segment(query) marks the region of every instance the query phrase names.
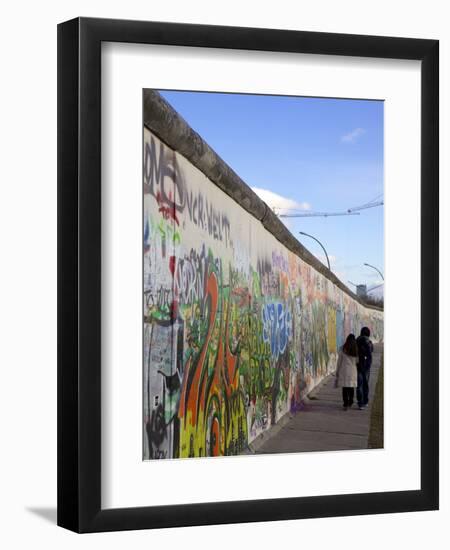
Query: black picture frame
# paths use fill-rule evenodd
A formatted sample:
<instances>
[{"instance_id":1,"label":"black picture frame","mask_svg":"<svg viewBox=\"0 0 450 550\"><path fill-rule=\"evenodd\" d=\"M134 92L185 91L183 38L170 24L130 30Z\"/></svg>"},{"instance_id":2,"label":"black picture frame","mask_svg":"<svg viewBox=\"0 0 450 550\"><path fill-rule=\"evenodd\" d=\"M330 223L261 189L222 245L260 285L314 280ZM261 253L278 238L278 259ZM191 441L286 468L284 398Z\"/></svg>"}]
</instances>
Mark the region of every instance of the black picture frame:
<instances>
[{"instance_id":1,"label":"black picture frame","mask_svg":"<svg viewBox=\"0 0 450 550\"><path fill-rule=\"evenodd\" d=\"M438 337L439 113L439 42L435 40L367 36L154 22L78 18L58 25L58 520L58 525L77 532L88 532L263 521L431 510L438 509L439 496ZM367 57L421 60L421 341L427 345L421 345L421 490L159 506L101 510L101 140L101 45L102 41Z\"/></svg>"}]
</instances>

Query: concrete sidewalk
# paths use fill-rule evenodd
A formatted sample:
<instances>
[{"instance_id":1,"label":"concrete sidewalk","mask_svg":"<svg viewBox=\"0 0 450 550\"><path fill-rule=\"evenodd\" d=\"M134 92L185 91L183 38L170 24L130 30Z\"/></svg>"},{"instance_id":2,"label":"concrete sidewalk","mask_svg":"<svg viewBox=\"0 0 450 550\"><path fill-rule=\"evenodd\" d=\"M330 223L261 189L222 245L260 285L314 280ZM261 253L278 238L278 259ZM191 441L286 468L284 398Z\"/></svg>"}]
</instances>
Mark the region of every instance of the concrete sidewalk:
<instances>
[{"instance_id":1,"label":"concrete sidewalk","mask_svg":"<svg viewBox=\"0 0 450 550\"><path fill-rule=\"evenodd\" d=\"M256 454L338 450L361 449L368 448L371 409L380 367L382 343L374 346L374 351L369 384L369 405L367 409L359 410L356 401L352 408L345 411L342 406L342 388L334 388L335 376L329 376L316 388L309 395L305 402L305 408L295 415L287 415L283 418L280 426L274 426L262 437L258 438L249 446L249 451Z\"/></svg>"}]
</instances>

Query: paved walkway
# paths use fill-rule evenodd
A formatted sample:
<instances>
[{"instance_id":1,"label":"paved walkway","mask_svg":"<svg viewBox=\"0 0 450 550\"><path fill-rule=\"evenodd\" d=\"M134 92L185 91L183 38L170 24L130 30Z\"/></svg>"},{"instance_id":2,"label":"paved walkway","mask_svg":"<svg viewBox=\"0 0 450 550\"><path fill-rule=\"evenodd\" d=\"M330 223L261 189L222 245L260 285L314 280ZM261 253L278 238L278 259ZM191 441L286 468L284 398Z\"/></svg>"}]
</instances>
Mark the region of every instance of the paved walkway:
<instances>
[{"instance_id":1,"label":"paved walkway","mask_svg":"<svg viewBox=\"0 0 450 550\"><path fill-rule=\"evenodd\" d=\"M303 410L293 416L288 414L281 427L275 426L261 439L250 445L250 450L256 454L358 449L368 448L371 406L379 373L382 345L375 345L369 385L369 405L367 409L359 410L356 403L346 411L342 408L342 388L334 388L334 376L329 376L316 388L310 393Z\"/></svg>"}]
</instances>

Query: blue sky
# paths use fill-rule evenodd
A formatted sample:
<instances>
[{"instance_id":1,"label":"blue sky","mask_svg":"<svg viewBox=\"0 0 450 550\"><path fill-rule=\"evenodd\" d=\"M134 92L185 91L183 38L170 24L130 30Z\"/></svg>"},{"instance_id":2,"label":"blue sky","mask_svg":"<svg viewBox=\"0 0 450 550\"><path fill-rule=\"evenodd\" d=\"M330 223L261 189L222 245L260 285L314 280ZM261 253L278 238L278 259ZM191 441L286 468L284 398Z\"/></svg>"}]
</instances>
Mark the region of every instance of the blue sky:
<instances>
[{"instance_id":1,"label":"blue sky","mask_svg":"<svg viewBox=\"0 0 450 550\"><path fill-rule=\"evenodd\" d=\"M374 101L190 92L162 92L163 96L175 109L234 170L251 187L271 206L278 207L278 213L292 213L294 208L322 212L340 211L369 202L376 197L383 199L383 102ZM365 283L370 287L379 283L381 279L374 270L363 266L365 262L374 265L384 272L384 207L362 210L359 216L300 218L283 219L293 234L313 253L325 262L322 250L313 240L298 234L299 230L312 234L323 243L330 257L332 269L343 282Z\"/></svg>"}]
</instances>

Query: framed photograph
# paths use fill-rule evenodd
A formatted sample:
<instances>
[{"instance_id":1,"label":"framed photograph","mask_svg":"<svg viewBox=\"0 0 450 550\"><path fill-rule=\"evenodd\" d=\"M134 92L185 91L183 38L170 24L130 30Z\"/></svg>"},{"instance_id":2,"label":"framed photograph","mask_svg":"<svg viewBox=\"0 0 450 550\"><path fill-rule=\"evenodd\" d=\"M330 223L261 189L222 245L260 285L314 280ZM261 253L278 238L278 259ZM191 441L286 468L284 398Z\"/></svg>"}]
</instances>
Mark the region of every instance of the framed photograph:
<instances>
[{"instance_id":1,"label":"framed photograph","mask_svg":"<svg viewBox=\"0 0 450 550\"><path fill-rule=\"evenodd\" d=\"M77 18L58 26L58 525L79 532L90 532L430 510L438 509L438 227L439 183L438 41L430 40L150 22Z\"/></svg>"}]
</instances>

